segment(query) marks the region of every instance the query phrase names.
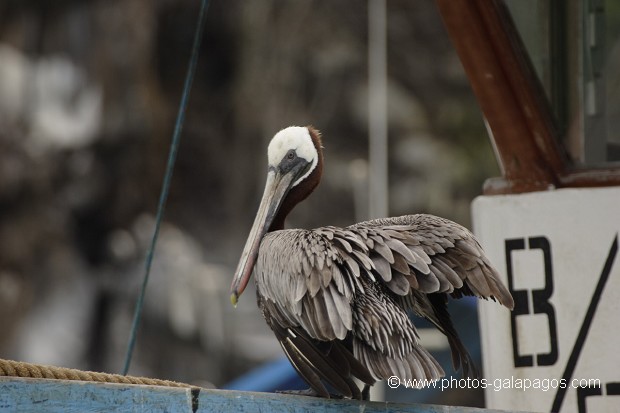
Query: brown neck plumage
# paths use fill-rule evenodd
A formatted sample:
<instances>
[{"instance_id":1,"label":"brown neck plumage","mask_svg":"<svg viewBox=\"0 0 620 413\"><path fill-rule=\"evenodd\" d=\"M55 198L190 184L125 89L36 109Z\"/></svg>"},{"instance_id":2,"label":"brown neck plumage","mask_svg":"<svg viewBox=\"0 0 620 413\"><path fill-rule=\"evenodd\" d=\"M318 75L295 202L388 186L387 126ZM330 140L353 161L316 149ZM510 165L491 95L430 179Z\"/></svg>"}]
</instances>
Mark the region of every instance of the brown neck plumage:
<instances>
[{"instance_id":1,"label":"brown neck plumage","mask_svg":"<svg viewBox=\"0 0 620 413\"><path fill-rule=\"evenodd\" d=\"M288 215L296 205L308 197L318 185L322 176L323 164L322 145L320 132L311 126L307 126L318 156L317 165L310 175L296 186L291 189L285 198L280 208L269 229L269 232L284 229L284 221Z\"/></svg>"}]
</instances>

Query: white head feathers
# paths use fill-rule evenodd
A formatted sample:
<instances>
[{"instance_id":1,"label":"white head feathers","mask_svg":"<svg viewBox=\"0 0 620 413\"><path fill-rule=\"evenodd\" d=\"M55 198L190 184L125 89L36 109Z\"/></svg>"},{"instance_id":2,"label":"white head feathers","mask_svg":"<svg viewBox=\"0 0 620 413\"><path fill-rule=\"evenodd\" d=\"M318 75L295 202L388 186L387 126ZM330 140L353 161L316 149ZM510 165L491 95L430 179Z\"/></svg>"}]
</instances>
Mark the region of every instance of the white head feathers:
<instances>
[{"instance_id":1,"label":"white head feathers","mask_svg":"<svg viewBox=\"0 0 620 413\"><path fill-rule=\"evenodd\" d=\"M308 171L293 184L293 187L310 175L317 165L319 156L315 147L309 131L307 127L292 126L281 130L273 137L268 147L268 162L270 166L278 166L290 150L294 150L297 156L304 159L312 165Z\"/></svg>"}]
</instances>

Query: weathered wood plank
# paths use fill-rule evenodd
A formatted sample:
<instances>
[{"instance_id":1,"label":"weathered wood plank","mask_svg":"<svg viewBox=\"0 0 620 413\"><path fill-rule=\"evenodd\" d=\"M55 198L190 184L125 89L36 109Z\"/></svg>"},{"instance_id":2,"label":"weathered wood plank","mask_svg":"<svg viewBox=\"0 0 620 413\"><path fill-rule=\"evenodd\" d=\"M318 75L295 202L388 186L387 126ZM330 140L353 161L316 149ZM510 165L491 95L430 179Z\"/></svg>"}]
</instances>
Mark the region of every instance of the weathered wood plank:
<instances>
[{"instance_id":1,"label":"weathered wood plank","mask_svg":"<svg viewBox=\"0 0 620 413\"><path fill-rule=\"evenodd\" d=\"M186 388L180 388L73 381L0 377L0 413L18 413L26 412L33 413L114 412L147 412L192 413L191 389Z\"/></svg>"},{"instance_id":2,"label":"weathered wood plank","mask_svg":"<svg viewBox=\"0 0 620 413\"><path fill-rule=\"evenodd\" d=\"M386 413L390 412L411 413L487 413L484 409L432 405L410 404L402 404L382 402L364 402L349 400L331 400L312 397L281 394L232 391L220 390L204 390L200 392L198 413L234 412L249 413L268 413L272 412L293 413L305 413L310 411L324 413Z\"/></svg>"},{"instance_id":3,"label":"weathered wood plank","mask_svg":"<svg viewBox=\"0 0 620 413\"><path fill-rule=\"evenodd\" d=\"M199 394L192 395L192 390L188 388L117 384L76 381L0 377L0 413L29 412L35 413L112 412L125 412L208 413L231 412L254 413L298 413L312 411L323 413L359 412L370 413L386 413L390 412L413 413L491 413L500 411L473 408L414 404L402 404L379 402L365 402L346 400L331 400L309 397L280 394L200 389Z\"/></svg>"}]
</instances>

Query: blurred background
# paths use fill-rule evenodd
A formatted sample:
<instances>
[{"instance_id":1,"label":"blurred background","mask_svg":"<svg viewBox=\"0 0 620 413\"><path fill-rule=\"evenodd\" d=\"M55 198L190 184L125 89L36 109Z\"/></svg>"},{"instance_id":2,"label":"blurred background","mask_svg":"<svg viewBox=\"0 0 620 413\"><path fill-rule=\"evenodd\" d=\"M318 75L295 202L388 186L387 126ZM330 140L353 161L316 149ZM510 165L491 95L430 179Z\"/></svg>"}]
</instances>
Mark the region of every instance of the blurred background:
<instances>
[{"instance_id":1,"label":"blurred background","mask_svg":"<svg viewBox=\"0 0 620 413\"><path fill-rule=\"evenodd\" d=\"M145 252L152 234L156 206L200 4L199 0L3 0L0 4L0 326L0 358L115 373L121 371L134 307L142 275ZM254 2L232 0L210 2L200 58L146 300L146 305L130 373L218 387L264 390L269 376L279 388L299 386L277 343L258 312L252 290L245 293L236 310L229 304L228 287L263 190L267 143L277 131L287 126L311 124L323 132L326 167L322 185L289 216L288 227L345 226L368 217L368 10L365 2L315 0ZM389 215L431 212L470 226L469 206L487 178L499 174L476 101L433 1L390 0L387 4L387 113L389 144ZM435 394L403 389L385 392L385 399L482 406L482 390ZM474 302L462 301L456 325L475 357L480 355ZM445 341L430 331L422 334L423 344L433 349L448 373L450 364Z\"/></svg>"}]
</instances>

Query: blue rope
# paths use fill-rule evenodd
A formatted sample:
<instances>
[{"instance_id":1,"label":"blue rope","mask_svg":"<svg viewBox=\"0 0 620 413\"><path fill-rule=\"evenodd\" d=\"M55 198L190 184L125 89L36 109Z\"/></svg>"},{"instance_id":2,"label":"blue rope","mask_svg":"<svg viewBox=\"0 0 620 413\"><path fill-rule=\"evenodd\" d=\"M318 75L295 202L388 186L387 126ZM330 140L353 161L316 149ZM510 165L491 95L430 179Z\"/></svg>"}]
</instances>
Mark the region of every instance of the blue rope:
<instances>
[{"instance_id":1,"label":"blue rope","mask_svg":"<svg viewBox=\"0 0 620 413\"><path fill-rule=\"evenodd\" d=\"M166 201L168 196L170 184L177 155L180 138L191 88L197 64L206 14L209 4L209 0L202 0L189 63L174 130L163 183L158 205L154 230L150 246L147 252L145 263L145 272L140 292L136 304L133 321L122 374L127 375L131 361L144 302L145 293L149 278L151 267L160 227L161 222L164 214Z\"/></svg>"}]
</instances>

